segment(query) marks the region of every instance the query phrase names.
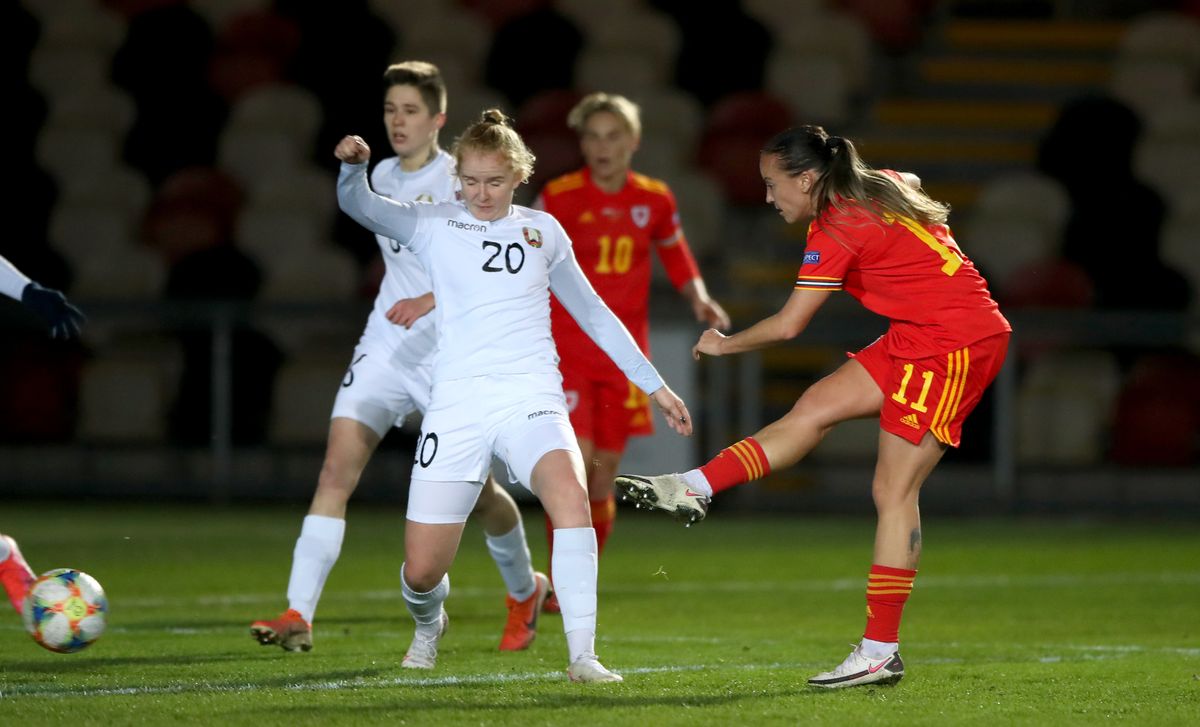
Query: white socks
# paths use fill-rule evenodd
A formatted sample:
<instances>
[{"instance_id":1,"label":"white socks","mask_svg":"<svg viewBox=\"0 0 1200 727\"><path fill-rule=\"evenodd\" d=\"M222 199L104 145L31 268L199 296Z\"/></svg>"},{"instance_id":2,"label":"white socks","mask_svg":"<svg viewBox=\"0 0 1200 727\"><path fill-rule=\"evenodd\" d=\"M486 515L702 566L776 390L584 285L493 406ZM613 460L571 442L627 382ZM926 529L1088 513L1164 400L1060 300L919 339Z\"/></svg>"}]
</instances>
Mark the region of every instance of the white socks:
<instances>
[{"instance_id":1,"label":"white socks","mask_svg":"<svg viewBox=\"0 0 1200 727\"><path fill-rule=\"evenodd\" d=\"M339 555L345 529L344 519L309 514L304 520L301 533L296 542L287 594L290 608L297 611L311 624L325 581Z\"/></svg>"},{"instance_id":2,"label":"white socks","mask_svg":"<svg viewBox=\"0 0 1200 727\"><path fill-rule=\"evenodd\" d=\"M703 473L698 469L692 469L680 475L681 479L692 489L705 495L711 498L713 494L712 487Z\"/></svg>"},{"instance_id":3,"label":"white socks","mask_svg":"<svg viewBox=\"0 0 1200 727\"><path fill-rule=\"evenodd\" d=\"M518 601L524 601L535 592L536 586L529 548L527 544L522 522L518 521L517 525L508 533L496 536L485 533L488 549L500 572L510 596Z\"/></svg>"},{"instance_id":4,"label":"white socks","mask_svg":"<svg viewBox=\"0 0 1200 727\"><path fill-rule=\"evenodd\" d=\"M450 583L448 575L444 575L438 585L428 592L420 593L413 590L406 581L403 563L400 572L400 578L403 596L407 607L416 624L416 631L418 635L427 640L433 640L441 629L441 614L444 602L448 596L450 588Z\"/></svg>"},{"instance_id":5,"label":"white socks","mask_svg":"<svg viewBox=\"0 0 1200 727\"><path fill-rule=\"evenodd\" d=\"M861 640L861 649L864 655L871 659L881 659L890 656L898 651L898 643L881 642L865 638Z\"/></svg>"},{"instance_id":6,"label":"white socks","mask_svg":"<svg viewBox=\"0 0 1200 727\"><path fill-rule=\"evenodd\" d=\"M560 607L569 651L569 662L574 663L581 655L594 654L597 608L598 550L594 527L557 529L553 530L554 546L552 561L553 582Z\"/></svg>"}]
</instances>

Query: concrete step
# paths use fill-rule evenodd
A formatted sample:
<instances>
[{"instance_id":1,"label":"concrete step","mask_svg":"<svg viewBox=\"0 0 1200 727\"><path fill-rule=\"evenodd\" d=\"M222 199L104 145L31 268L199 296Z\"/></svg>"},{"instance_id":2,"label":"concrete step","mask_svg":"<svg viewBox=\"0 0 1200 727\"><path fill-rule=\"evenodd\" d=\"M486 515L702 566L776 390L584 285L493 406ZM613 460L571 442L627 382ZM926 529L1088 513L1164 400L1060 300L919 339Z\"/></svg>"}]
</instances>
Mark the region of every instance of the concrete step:
<instances>
[{"instance_id":1,"label":"concrete step","mask_svg":"<svg viewBox=\"0 0 1200 727\"><path fill-rule=\"evenodd\" d=\"M876 124L894 127L929 129L944 128L967 130L978 130L982 129L1030 132L1040 132L1051 124L1058 113L1055 104L1040 102L1007 102L980 100L932 100L907 98L881 102L874 108L873 119Z\"/></svg>"},{"instance_id":2,"label":"concrete step","mask_svg":"<svg viewBox=\"0 0 1200 727\"><path fill-rule=\"evenodd\" d=\"M1041 51L1088 52L1111 53L1115 52L1126 29L1126 24L1115 22L1064 21L1051 22L1041 21L953 20L944 27L943 40L947 47L972 51L984 50Z\"/></svg>"},{"instance_id":3,"label":"concrete step","mask_svg":"<svg viewBox=\"0 0 1200 727\"><path fill-rule=\"evenodd\" d=\"M904 164L938 163L951 162L957 165L986 164L1031 164L1036 158L1036 142L1032 140L982 138L976 135L957 138L942 136L922 138L898 138L881 134L877 137L873 134L861 140L860 148L864 156L876 167L885 167L884 161L901 164L900 168L905 168Z\"/></svg>"},{"instance_id":4,"label":"concrete step","mask_svg":"<svg viewBox=\"0 0 1200 727\"><path fill-rule=\"evenodd\" d=\"M1045 87L1074 90L1080 87L1100 87L1106 85L1111 75L1111 62L1069 59L1061 60L1026 58L984 58L962 55L949 55L926 59L919 63L918 72L924 82L934 84L955 84L977 88L984 87Z\"/></svg>"}]
</instances>

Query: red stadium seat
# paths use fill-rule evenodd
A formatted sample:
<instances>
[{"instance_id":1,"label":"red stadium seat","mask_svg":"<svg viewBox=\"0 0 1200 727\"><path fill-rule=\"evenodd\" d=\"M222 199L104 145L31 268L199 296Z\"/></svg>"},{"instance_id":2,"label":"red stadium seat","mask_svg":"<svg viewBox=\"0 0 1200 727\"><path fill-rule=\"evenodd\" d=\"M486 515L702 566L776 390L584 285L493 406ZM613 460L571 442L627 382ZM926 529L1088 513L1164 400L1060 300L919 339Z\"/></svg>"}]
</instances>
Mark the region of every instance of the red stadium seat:
<instances>
[{"instance_id":1,"label":"red stadium seat","mask_svg":"<svg viewBox=\"0 0 1200 727\"><path fill-rule=\"evenodd\" d=\"M279 82L299 47L301 40L301 31L294 21L268 12L255 12L234 16L221 30L216 51L210 61L209 76L211 86L227 101L232 101L254 88Z\"/></svg>"},{"instance_id":2,"label":"red stadium seat","mask_svg":"<svg viewBox=\"0 0 1200 727\"><path fill-rule=\"evenodd\" d=\"M515 115L516 128L523 136L557 134L569 135L574 139L574 133L567 125L567 115L583 96L580 92L568 89L555 89L541 92L531 97L521 104Z\"/></svg>"},{"instance_id":3,"label":"red stadium seat","mask_svg":"<svg viewBox=\"0 0 1200 727\"><path fill-rule=\"evenodd\" d=\"M717 179L730 203L737 205L754 205L764 201L764 191L758 167L758 155L765 141L791 124L792 116L788 106L775 97L763 92L739 92L725 97L716 103L709 112L699 147L698 160L699 166Z\"/></svg>"},{"instance_id":4,"label":"red stadium seat","mask_svg":"<svg viewBox=\"0 0 1200 727\"><path fill-rule=\"evenodd\" d=\"M1094 283L1083 268L1072 262L1058 257L1035 260L1020 266L1003 281L1003 285L993 292L997 293L1004 306L1067 309L1091 307L1095 298Z\"/></svg>"},{"instance_id":5,"label":"red stadium seat","mask_svg":"<svg viewBox=\"0 0 1200 727\"><path fill-rule=\"evenodd\" d=\"M1136 363L1119 397L1114 424L1111 458L1115 463L1131 466L1186 466L1200 462L1200 361L1192 355L1149 355Z\"/></svg>"}]
</instances>

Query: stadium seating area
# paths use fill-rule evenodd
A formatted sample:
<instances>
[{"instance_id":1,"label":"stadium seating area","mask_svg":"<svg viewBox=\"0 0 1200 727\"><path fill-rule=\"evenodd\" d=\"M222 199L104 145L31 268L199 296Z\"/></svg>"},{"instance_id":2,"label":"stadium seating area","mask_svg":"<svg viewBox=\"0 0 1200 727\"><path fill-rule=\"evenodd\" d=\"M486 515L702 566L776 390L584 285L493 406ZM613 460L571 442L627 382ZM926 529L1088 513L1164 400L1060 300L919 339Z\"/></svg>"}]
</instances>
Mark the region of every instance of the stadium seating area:
<instances>
[{"instance_id":1,"label":"stadium seating area","mask_svg":"<svg viewBox=\"0 0 1200 727\"><path fill-rule=\"evenodd\" d=\"M331 149L342 133L362 133L381 155L378 79L387 62L425 58L440 65L451 90L446 143L484 106L510 110L540 161L530 198L541 182L581 163L564 115L583 92L600 89L626 94L642 105L646 133L634 165L671 183L710 284L745 315L761 312L735 276L793 267L803 241L764 213L755 153L767 136L794 122L818 122L860 139L868 161L919 171L932 195L956 204L955 229L1006 308L1200 310L1200 18L1192 11L1128 14L1116 3L1104 19L1055 17L1055 3L1020 3L1027 15L980 29L980 19L1004 15L1005 2L723 0L696 7L680 0L373 0L338 2L336 11L291 0L25 0L0 10L17 43L13 114L17 120L16 167L24 193L0 252L33 277L86 303L140 306L193 301L315 305L364 303L377 286L374 240L336 212ZM208 331L147 324L126 316L90 325L82 349L46 357L43 344L22 333L4 357L0 414L6 441L207 442L212 351ZM1194 464L1200 460L1200 400L1172 397L1173 376L1195 377L1195 352L1064 348L1020 360L1019 455L1032 464ZM237 443L311 444L323 440L331 388L358 332L300 320L285 325L239 322L233 336ZM1179 436L1144 442L1149 401L1174 401L1170 422ZM29 421L30 399L48 401Z\"/></svg>"}]
</instances>

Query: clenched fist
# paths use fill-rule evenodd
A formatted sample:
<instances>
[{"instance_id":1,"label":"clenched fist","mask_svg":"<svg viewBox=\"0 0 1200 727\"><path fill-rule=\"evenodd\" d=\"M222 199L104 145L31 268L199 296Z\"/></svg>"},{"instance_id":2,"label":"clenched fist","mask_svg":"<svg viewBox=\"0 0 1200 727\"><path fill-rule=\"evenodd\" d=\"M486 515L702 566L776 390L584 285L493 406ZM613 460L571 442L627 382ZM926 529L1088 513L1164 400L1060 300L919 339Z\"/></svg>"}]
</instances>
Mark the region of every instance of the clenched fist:
<instances>
[{"instance_id":1,"label":"clenched fist","mask_svg":"<svg viewBox=\"0 0 1200 727\"><path fill-rule=\"evenodd\" d=\"M361 137L351 135L343 138L337 145L334 152L335 156L343 162L351 164L359 164L370 160L370 148Z\"/></svg>"}]
</instances>

